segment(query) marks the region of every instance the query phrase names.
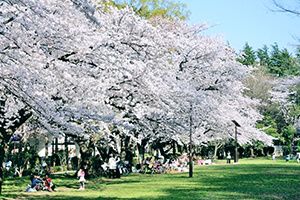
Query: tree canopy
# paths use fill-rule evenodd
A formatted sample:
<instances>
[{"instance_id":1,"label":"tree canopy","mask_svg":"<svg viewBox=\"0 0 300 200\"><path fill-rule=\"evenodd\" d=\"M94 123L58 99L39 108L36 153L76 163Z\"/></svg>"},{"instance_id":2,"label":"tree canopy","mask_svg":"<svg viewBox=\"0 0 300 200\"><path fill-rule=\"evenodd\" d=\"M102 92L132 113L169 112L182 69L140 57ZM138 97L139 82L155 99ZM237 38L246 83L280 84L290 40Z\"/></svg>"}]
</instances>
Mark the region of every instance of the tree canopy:
<instances>
[{"instance_id":1,"label":"tree canopy","mask_svg":"<svg viewBox=\"0 0 300 200\"><path fill-rule=\"evenodd\" d=\"M1 19L3 30L1 34L1 83L5 92L9 92L29 107L33 114L37 116L41 124L49 130L76 135L85 134L85 128L99 126L103 128L107 122L112 122L128 128L133 116L137 121L135 126L142 125L152 131L153 127L148 119L154 119L157 128L172 133L177 124L176 132L185 132L187 124L187 114L191 103L194 104L194 113L202 127L213 126L223 129L231 123L231 119L235 117L242 119L246 116L250 117L250 112L245 112L246 107L253 111L253 119L258 117L251 106L252 103L242 96L241 91L242 86L241 81L248 71L235 62L234 51L217 39L197 34L204 26L190 27L184 23L160 20L149 22L137 16L128 9L113 9L109 12L102 12L100 7L96 7L86 1L67 1L58 5L57 1L49 2L34 2L29 0L21 2L3 3L2 7L4 11ZM254 122L245 117L245 123L253 127Z\"/></svg>"},{"instance_id":2,"label":"tree canopy","mask_svg":"<svg viewBox=\"0 0 300 200\"><path fill-rule=\"evenodd\" d=\"M130 6L135 12L137 14L143 17L147 18L160 17L172 19L186 20L187 19L189 15L189 11L187 9L186 5L180 2L176 2L171 0L110 0L106 1L101 2L107 6L115 6L121 9L127 7L125 6Z\"/></svg>"},{"instance_id":3,"label":"tree canopy","mask_svg":"<svg viewBox=\"0 0 300 200\"><path fill-rule=\"evenodd\" d=\"M295 56L286 49L287 48L280 49L277 43L275 43L268 48L265 44L262 48L255 50L247 43L246 43L244 48L241 54L237 60L241 63L247 66L255 66L259 65L261 70L263 70L274 76L280 77L289 76L296 76L300 74L300 64L297 51L296 50Z\"/></svg>"}]
</instances>

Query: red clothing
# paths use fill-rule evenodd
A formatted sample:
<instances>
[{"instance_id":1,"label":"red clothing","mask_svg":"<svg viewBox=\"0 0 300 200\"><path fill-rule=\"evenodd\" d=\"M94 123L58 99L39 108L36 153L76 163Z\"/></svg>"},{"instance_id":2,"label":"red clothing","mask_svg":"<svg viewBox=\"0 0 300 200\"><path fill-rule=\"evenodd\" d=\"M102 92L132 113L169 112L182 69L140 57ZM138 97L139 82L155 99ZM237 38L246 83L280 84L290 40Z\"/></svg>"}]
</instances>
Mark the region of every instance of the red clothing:
<instances>
[{"instance_id":1,"label":"red clothing","mask_svg":"<svg viewBox=\"0 0 300 200\"><path fill-rule=\"evenodd\" d=\"M45 186L47 189L51 189L52 183L52 179L48 177L48 178L45 179Z\"/></svg>"}]
</instances>

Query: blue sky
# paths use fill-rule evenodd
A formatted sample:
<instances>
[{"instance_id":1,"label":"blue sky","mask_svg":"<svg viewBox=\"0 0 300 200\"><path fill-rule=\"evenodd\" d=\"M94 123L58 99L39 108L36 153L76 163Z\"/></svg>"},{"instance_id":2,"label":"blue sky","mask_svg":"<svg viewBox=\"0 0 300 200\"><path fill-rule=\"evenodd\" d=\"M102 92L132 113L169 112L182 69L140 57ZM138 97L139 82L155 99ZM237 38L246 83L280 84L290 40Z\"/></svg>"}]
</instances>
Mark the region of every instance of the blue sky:
<instances>
[{"instance_id":1,"label":"blue sky","mask_svg":"<svg viewBox=\"0 0 300 200\"><path fill-rule=\"evenodd\" d=\"M235 48L237 51L241 50L247 41L254 49L260 48L265 44L268 46L277 42L280 48L287 48L290 52L294 52L296 44L300 44L300 40L297 41L297 37L300 38L300 17L285 13L272 11L275 7L271 0L181 0L181 2L186 3L191 13L189 21L193 24L198 23L205 22L213 26L205 32L210 35L219 35L223 36L224 40L229 42L231 46ZM291 2L294 0L288 0Z\"/></svg>"}]
</instances>

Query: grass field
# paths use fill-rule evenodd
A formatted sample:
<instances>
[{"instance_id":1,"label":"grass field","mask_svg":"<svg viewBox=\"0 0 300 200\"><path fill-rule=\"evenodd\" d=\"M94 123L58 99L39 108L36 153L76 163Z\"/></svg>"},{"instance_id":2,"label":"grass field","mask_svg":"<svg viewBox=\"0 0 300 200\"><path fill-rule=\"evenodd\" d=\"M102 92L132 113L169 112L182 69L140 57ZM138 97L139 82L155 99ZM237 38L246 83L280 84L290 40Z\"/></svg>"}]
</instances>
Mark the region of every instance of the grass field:
<instances>
[{"instance_id":1,"label":"grass field","mask_svg":"<svg viewBox=\"0 0 300 200\"><path fill-rule=\"evenodd\" d=\"M89 200L111 200L115 199L124 200L144 200L148 199L159 200L177 200L182 199L186 200L209 199L217 200L246 199L257 199L266 200L270 199L279 200L300 200L300 164L293 162L287 162L280 160L275 161L269 160L240 160L239 164L226 165L219 161L216 165L196 167L193 178L189 178L187 173L149 175L139 174L134 174L114 180L106 179L95 179L89 180L84 191L78 189L78 183L76 179L68 178L54 178L54 182L58 185L57 191L52 193L43 191L32 193L27 193L23 192L26 186L29 182L28 178L23 179L5 180L3 191L3 195L0 199L30 199L34 200L41 199L52 199L57 200L70 199L74 200L78 199Z\"/></svg>"}]
</instances>

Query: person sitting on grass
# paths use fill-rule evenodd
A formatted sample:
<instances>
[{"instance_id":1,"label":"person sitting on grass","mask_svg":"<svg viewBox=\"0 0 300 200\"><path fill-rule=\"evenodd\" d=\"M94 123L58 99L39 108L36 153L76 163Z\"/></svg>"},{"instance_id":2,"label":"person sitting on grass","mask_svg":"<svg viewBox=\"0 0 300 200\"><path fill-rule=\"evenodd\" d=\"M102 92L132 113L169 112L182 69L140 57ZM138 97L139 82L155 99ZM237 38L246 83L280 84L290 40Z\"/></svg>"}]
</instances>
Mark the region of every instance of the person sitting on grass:
<instances>
[{"instance_id":1,"label":"person sitting on grass","mask_svg":"<svg viewBox=\"0 0 300 200\"><path fill-rule=\"evenodd\" d=\"M32 174L30 178L31 182L30 188L29 186L26 190L28 192L32 192L41 190L43 185L43 181L38 175L34 174L33 176Z\"/></svg>"},{"instance_id":2,"label":"person sitting on grass","mask_svg":"<svg viewBox=\"0 0 300 200\"><path fill-rule=\"evenodd\" d=\"M50 175L46 174L44 180L44 189L50 192L54 191L55 187L55 186L52 180L49 176Z\"/></svg>"}]
</instances>

